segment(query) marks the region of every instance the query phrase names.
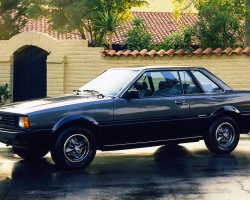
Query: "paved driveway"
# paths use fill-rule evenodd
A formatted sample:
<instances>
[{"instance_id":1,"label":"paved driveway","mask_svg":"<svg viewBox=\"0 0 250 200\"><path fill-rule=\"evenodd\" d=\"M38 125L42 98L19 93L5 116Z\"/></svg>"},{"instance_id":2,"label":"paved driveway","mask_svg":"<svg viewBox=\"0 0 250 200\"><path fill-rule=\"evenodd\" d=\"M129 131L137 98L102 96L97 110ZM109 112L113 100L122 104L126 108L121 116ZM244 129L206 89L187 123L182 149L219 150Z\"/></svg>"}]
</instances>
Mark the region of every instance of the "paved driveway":
<instances>
[{"instance_id":1,"label":"paved driveway","mask_svg":"<svg viewBox=\"0 0 250 200\"><path fill-rule=\"evenodd\" d=\"M89 167L84 170L64 171L57 168L53 163L49 154L43 159L32 163L22 160L16 156L13 156L10 149L0 145L0 200L7 200L56 199L60 200L67 199L71 200L84 199L123 199L128 200L165 199L169 200L173 199L184 200L194 199L217 200L241 200L250 199L250 136L246 135L241 138L240 143L237 148L232 154L219 156L215 156L207 150L203 142L174 146L166 146L131 150L107 152L98 152L94 161Z\"/></svg>"}]
</instances>

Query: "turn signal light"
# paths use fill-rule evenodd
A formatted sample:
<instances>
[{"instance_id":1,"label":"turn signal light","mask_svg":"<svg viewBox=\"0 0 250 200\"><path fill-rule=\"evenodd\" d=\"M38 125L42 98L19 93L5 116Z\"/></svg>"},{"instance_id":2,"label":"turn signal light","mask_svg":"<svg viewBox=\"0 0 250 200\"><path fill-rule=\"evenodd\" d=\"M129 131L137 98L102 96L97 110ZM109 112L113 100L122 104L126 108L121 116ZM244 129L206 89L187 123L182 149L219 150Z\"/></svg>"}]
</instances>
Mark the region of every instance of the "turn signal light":
<instances>
[{"instance_id":1,"label":"turn signal light","mask_svg":"<svg viewBox=\"0 0 250 200\"><path fill-rule=\"evenodd\" d=\"M27 128L26 129L30 128L29 120L27 116L23 117L19 117L19 126L23 128Z\"/></svg>"}]
</instances>

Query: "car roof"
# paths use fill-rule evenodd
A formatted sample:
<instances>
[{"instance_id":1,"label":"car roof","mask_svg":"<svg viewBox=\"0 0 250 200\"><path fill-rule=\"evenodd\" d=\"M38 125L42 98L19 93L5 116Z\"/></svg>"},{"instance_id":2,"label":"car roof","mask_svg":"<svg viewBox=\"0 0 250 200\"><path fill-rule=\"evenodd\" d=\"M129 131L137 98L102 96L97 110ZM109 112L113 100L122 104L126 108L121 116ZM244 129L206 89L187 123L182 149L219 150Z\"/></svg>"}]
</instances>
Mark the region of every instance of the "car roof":
<instances>
[{"instance_id":1,"label":"car roof","mask_svg":"<svg viewBox=\"0 0 250 200\"><path fill-rule=\"evenodd\" d=\"M110 68L113 70L140 70L140 71L143 70L152 70L150 69L155 70L168 69L168 70L170 69L187 70L204 69L205 69L205 68L197 66L187 66L181 65L183 66L134 66L123 68Z\"/></svg>"}]
</instances>

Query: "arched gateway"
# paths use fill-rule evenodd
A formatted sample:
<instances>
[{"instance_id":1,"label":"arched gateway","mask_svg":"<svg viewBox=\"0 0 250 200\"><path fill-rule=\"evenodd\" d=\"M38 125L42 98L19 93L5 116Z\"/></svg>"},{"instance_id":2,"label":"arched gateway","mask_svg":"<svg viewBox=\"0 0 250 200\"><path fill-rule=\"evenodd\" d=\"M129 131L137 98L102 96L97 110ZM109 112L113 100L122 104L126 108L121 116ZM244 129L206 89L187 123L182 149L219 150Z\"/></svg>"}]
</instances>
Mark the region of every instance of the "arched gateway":
<instances>
[{"instance_id":1,"label":"arched gateway","mask_svg":"<svg viewBox=\"0 0 250 200\"><path fill-rule=\"evenodd\" d=\"M47 63L46 63L48 52L40 48L33 46L29 46L24 48L20 51L14 52L14 59L13 82L13 102L26 100L45 97L47 96Z\"/></svg>"},{"instance_id":2,"label":"arched gateway","mask_svg":"<svg viewBox=\"0 0 250 200\"><path fill-rule=\"evenodd\" d=\"M19 101L43 97L56 95L64 93L64 58L65 54L64 49L65 44L70 43L66 41L59 41L48 35L36 32L25 32L14 36L8 40L0 40L0 72L2 72L2 78L0 78L1 82L9 84L12 95L12 101Z\"/></svg>"}]
</instances>

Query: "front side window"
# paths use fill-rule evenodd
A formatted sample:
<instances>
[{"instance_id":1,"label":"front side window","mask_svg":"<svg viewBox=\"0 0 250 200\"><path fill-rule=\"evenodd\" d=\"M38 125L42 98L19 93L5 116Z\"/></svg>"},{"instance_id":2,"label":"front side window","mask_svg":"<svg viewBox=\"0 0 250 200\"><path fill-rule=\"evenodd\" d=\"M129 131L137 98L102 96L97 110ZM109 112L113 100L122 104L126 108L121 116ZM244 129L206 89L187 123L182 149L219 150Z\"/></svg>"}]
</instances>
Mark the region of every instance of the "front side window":
<instances>
[{"instance_id":1,"label":"front side window","mask_svg":"<svg viewBox=\"0 0 250 200\"><path fill-rule=\"evenodd\" d=\"M216 84L203 74L199 71L192 71L193 76L194 75L201 85L205 93L219 93L224 91Z\"/></svg>"},{"instance_id":2,"label":"front side window","mask_svg":"<svg viewBox=\"0 0 250 200\"><path fill-rule=\"evenodd\" d=\"M132 87L131 89L133 89L137 90L141 98L142 97L147 97L168 96L173 96L183 94L181 83L179 77L178 71L150 71L152 72L147 72L142 75L135 83Z\"/></svg>"}]
</instances>

